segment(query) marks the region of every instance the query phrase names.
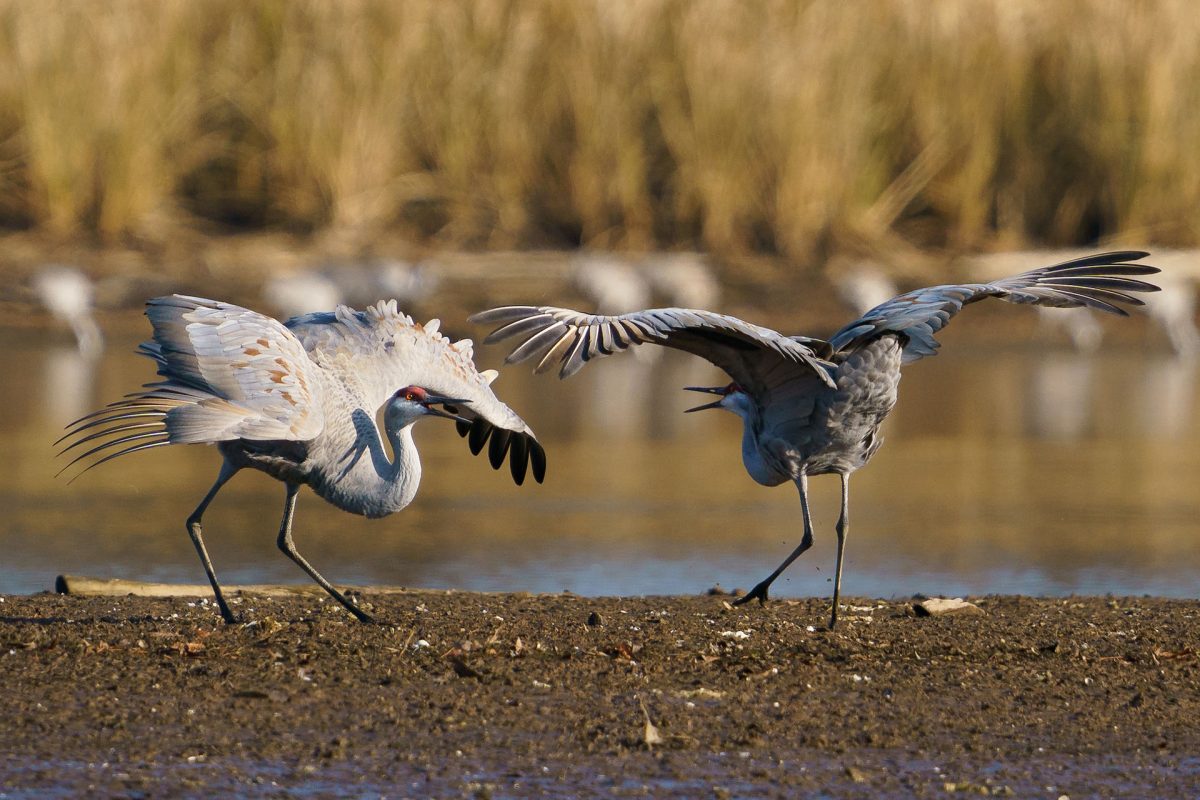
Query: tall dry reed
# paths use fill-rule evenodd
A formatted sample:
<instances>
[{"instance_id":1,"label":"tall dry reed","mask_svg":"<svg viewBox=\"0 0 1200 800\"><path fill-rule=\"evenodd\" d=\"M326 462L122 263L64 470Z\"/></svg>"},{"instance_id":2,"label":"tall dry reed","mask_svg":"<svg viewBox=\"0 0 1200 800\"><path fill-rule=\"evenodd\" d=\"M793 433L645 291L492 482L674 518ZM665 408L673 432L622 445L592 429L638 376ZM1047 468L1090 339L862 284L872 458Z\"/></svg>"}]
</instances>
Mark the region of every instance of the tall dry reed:
<instances>
[{"instance_id":1,"label":"tall dry reed","mask_svg":"<svg viewBox=\"0 0 1200 800\"><path fill-rule=\"evenodd\" d=\"M801 259L835 248L901 246L985 247L1034 241L1061 245L1112 236L1190 246L1200 239L1200 19L1187 0L978 0L871 0L861 3L713 0L343 0L123 0L99 5L81 0L0 1L0 226L38 228L56 236L163 237L180 225L327 231L365 237L389 228L417 238L474 246L593 245L640 248L687 244L723 252L776 251Z\"/></svg>"}]
</instances>

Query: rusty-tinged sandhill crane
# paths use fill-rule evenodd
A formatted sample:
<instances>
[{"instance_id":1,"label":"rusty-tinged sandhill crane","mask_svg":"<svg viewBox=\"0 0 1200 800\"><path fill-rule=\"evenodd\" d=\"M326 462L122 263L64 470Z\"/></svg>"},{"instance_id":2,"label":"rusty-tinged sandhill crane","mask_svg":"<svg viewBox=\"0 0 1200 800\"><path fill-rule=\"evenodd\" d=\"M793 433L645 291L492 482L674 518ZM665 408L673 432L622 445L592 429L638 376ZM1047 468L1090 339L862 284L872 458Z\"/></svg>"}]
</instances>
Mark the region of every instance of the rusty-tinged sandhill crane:
<instances>
[{"instance_id":1,"label":"rusty-tinged sandhill crane","mask_svg":"<svg viewBox=\"0 0 1200 800\"><path fill-rule=\"evenodd\" d=\"M94 457L87 469L129 453L170 444L215 443L224 458L217 480L185 523L227 624L236 621L224 597L202 539L200 518L223 485L246 466L265 472L286 484L285 506L276 544L284 553L362 623L372 619L316 571L295 549L291 531L297 493L304 484L338 508L375 519L404 509L417 494L422 468L411 434L411 425L425 416L452 418L476 455L490 438L489 459L498 469L507 456L514 481L521 485L530 467L538 483L545 477L545 452L523 420L492 393L496 371L477 372L469 339L453 342L438 333L438 320L421 325L398 311L395 301L381 302L360 313L348 307L296 317L283 323L236 305L205 299L175 295L149 300L146 313L153 326L153 339L138 350L156 363L161 380L68 426L66 451L100 441L70 463ZM374 417L380 408L392 458L388 457Z\"/></svg>"},{"instance_id":2,"label":"rusty-tinged sandhill crane","mask_svg":"<svg viewBox=\"0 0 1200 800\"><path fill-rule=\"evenodd\" d=\"M487 344L515 337L522 341L506 359L509 364L537 358L537 373L558 367L560 378L575 374L587 361L626 350L633 345L651 343L683 350L711 361L734 380L724 387L687 387L719 396L716 401L689 410L723 408L743 418L742 454L744 466L756 482L771 487L791 480L799 489L804 529L800 543L777 569L736 602L767 601L769 587L788 565L811 546L813 540L806 481L812 475L835 473L841 478L841 513L836 526L838 541L830 628L836 625L845 540L848 528L848 482L850 474L865 464L882 444L877 429L896 403L901 365L934 354L938 345L933 336L965 305L991 296L1016 303L1063 307L1086 306L1125 316L1120 304L1143 305L1131 292L1157 291L1157 287L1132 277L1158 273L1157 267L1128 263L1148 255L1137 251L1121 251L1081 258L989 283L935 286L903 294L870 310L825 340L786 335L728 316L702 310L656 309L614 316L597 316L555 307L513 306L491 309L471 317L472 322L501 325L484 340Z\"/></svg>"}]
</instances>

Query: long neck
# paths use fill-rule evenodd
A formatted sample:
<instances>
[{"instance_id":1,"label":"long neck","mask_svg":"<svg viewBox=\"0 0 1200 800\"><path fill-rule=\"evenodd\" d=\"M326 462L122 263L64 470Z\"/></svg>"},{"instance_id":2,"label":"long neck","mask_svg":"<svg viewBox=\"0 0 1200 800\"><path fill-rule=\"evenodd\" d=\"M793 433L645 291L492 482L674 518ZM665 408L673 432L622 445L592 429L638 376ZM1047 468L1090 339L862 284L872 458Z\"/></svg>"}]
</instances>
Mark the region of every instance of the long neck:
<instances>
[{"instance_id":1,"label":"long neck","mask_svg":"<svg viewBox=\"0 0 1200 800\"><path fill-rule=\"evenodd\" d=\"M381 517L401 510L411 502L417 493L421 477L421 464L411 433L411 425L387 430L385 434L391 446L393 457L389 459L375 422L364 412L352 413L353 435L349 445L330 442L329 458L337 466L321 470L320 476L310 482L318 494L342 509L369 517Z\"/></svg>"},{"instance_id":2,"label":"long neck","mask_svg":"<svg viewBox=\"0 0 1200 800\"><path fill-rule=\"evenodd\" d=\"M757 422L757 416L751 412L739 413L743 423L742 450L743 463L748 473L757 483L768 486L777 485L788 479L788 475L780 474L778 470L772 467L762 452L761 427Z\"/></svg>"},{"instance_id":3,"label":"long neck","mask_svg":"<svg viewBox=\"0 0 1200 800\"><path fill-rule=\"evenodd\" d=\"M394 457L389 461L378 438L374 436L371 456L372 464L380 482L374 489L389 513L400 510L409 504L417 493L422 473L420 458L412 437L412 423L397 430L390 430L386 432Z\"/></svg>"}]
</instances>

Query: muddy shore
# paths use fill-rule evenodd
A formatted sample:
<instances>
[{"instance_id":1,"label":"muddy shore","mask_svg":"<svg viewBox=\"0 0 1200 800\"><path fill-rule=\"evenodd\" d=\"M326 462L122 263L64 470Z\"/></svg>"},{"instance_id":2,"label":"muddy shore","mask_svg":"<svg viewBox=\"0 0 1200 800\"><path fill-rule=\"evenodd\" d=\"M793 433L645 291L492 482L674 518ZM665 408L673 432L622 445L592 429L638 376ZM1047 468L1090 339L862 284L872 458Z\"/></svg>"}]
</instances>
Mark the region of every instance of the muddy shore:
<instances>
[{"instance_id":1,"label":"muddy shore","mask_svg":"<svg viewBox=\"0 0 1200 800\"><path fill-rule=\"evenodd\" d=\"M318 598L247 598L234 607L246 622L226 628L210 604L192 599L6 596L1 603L0 797L196 795L418 797L878 797L883 796L1194 797L1200 782L1200 602L1137 598L975 598L983 615L914 617L910 601L851 600L836 631L826 631L827 600L776 601L763 608L730 609L721 597L584 598L580 596L417 592L364 598L381 623L365 627Z\"/></svg>"}]
</instances>

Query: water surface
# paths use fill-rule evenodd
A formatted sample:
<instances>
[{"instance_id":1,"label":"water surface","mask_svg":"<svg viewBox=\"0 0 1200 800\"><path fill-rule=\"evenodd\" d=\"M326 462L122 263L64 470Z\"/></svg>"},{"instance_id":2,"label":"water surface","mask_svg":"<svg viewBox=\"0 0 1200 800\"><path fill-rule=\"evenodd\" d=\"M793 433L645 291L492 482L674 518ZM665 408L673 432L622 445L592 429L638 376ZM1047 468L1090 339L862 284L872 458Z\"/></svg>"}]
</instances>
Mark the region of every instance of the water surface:
<instances>
[{"instance_id":1,"label":"water surface","mask_svg":"<svg viewBox=\"0 0 1200 800\"><path fill-rule=\"evenodd\" d=\"M905 371L899 405L884 429L885 443L873 462L851 479L851 523L843 591L853 595L1021 593L1043 595L1114 593L1195 597L1200 556L1200 451L1196 367L1148 344L1120 344L1092 356L1052 347L1010 348L968 335ZM298 548L334 582L510 591L571 591L587 595L697 593L715 585L748 588L773 568L800 539L799 505L794 487L760 488L744 473L739 455L740 422L726 413L682 414L696 399L682 385L725 382L713 368L679 353L660 358L615 358L592 366L567 382L507 367L494 388L537 429L550 457L547 483L519 487L469 452L447 422L424 420L416 430L425 468L421 491L410 509L383 520L365 520L336 510L305 490L294 528ZM200 584L204 576L182 523L216 476L220 456L206 446L163 448L111 462L67 486L51 446L65 423L153 378L151 363L131 353L136 340L115 341L96 363L81 358L64 338L10 330L0 354L1 447L12 465L0 493L0 593L49 589L59 572ZM244 471L225 488L205 517L206 541L224 582L302 582L306 579L274 546L284 487L265 476ZM829 475L811 480L817 544L774 585L775 596L829 595L839 481ZM489 348L480 361L494 366L503 353Z\"/></svg>"}]
</instances>

